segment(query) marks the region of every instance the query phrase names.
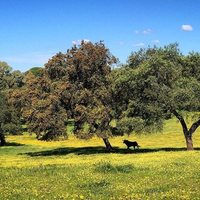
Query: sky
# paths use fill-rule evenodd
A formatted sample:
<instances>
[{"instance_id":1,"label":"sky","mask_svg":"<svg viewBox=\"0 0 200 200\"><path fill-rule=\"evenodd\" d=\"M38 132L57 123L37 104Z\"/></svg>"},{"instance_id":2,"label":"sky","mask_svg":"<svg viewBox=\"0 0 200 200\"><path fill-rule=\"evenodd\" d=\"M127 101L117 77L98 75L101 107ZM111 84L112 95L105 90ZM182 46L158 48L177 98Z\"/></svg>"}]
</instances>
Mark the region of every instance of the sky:
<instances>
[{"instance_id":1,"label":"sky","mask_svg":"<svg viewBox=\"0 0 200 200\"><path fill-rule=\"evenodd\" d=\"M75 44L78 44L80 40L88 40L92 42L96 42L103 40L107 48L109 48L112 54L119 58L121 63L125 63L129 55L133 52L146 47L155 45L162 46L178 41L181 51L185 54L191 51L200 51L200 0L0 0L0 61L5 61L15 70L25 71L33 67L43 66L52 56L59 52L65 52Z\"/></svg>"}]
</instances>

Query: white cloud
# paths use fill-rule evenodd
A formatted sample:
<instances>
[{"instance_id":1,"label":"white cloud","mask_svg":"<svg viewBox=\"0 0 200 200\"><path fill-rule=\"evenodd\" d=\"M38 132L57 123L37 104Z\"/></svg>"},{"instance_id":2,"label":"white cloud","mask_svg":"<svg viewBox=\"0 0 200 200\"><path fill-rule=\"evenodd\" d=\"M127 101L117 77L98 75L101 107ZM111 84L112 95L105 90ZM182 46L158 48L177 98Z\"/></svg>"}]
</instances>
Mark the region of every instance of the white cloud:
<instances>
[{"instance_id":1,"label":"white cloud","mask_svg":"<svg viewBox=\"0 0 200 200\"><path fill-rule=\"evenodd\" d=\"M85 42L83 43L86 43L91 42L89 41L91 40L87 39L82 40Z\"/></svg>"},{"instance_id":2,"label":"white cloud","mask_svg":"<svg viewBox=\"0 0 200 200\"><path fill-rule=\"evenodd\" d=\"M135 30L135 34L140 34L147 35L152 33L152 29L148 28L149 29L139 30Z\"/></svg>"},{"instance_id":3,"label":"white cloud","mask_svg":"<svg viewBox=\"0 0 200 200\"><path fill-rule=\"evenodd\" d=\"M76 40L72 41L72 44L75 45L80 45L83 40L85 44L86 43L90 42L90 40L88 39L78 39L80 40Z\"/></svg>"},{"instance_id":4,"label":"white cloud","mask_svg":"<svg viewBox=\"0 0 200 200\"><path fill-rule=\"evenodd\" d=\"M182 25L181 28L183 31L193 31L193 27L192 26L188 24L189 25L184 24L186 25Z\"/></svg>"},{"instance_id":5,"label":"white cloud","mask_svg":"<svg viewBox=\"0 0 200 200\"><path fill-rule=\"evenodd\" d=\"M133 46L137 47L144 47L146 45L142 42L140 43L138 43Z\"/></svg>"},{"instance_id":6,"label":"white cloud","mask_svg":"<svg viewBox=\"0 0 200 200\"><path fill-rule=\"evenodd\" d=\"M142 31L142 34L146 35L151 33L152 31L153 30L149 28L147 29Z\"/></svg>"},{"instance_id":7,"label":"white cloud","mask_svg":"<svg viewBox=\"0 0 200 200\"><path fill-rule=\"evenodd\" d=\"M76 45L80 45L81 44L81 40L75 40L71 42L73 43L71 44Z\"/></svg>"},{"instance_id":8,"label":"white cloud","mask_svg":"<svg viewBox=\"0 0 200 200\"><path fill-rule=\"evenodd\" d=\"M158 40L152 40L151 43L155 44L159 44L161 42Z\"/></svg>"}]
</instances>

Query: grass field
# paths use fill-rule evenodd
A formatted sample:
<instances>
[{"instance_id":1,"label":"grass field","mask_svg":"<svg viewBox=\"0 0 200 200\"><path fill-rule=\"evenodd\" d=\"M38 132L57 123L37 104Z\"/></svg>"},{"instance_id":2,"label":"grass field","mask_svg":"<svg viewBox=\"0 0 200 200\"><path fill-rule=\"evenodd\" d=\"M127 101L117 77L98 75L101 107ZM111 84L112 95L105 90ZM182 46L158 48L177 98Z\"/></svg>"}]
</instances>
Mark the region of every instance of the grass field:
<instances>
[{"instance_id":1,"label":"grass field","mask_svg":"<svg viewBox=\"0 0 200 200\"><path fill-rule=\"evenodd\" d=\"M120 199L125 200L136 199L148 199L152 200L167 199L200 199L200 173L199 169L200 163L200 131L197 130L194 136L194 145L197 149L192 152L185 151L185 143L180 125L174 120L169 120L166 123L163 133L137 136L135 135L111 138L110 140L116 151L112 153L106 153L104 149L103 143L100 139L96 138L87 141L79 140L70 137L69 140L56 142L47 142L37 141L34 136L25 135L21 136L8 136L8 145L0 148L0 200L12 199L15 200L33 199L103 199L107 200L112 199ZM137 141L141 145L141 149L136 151L132 150L128 151L122 142L124 138Z\"/></svg>"}]
</instances>

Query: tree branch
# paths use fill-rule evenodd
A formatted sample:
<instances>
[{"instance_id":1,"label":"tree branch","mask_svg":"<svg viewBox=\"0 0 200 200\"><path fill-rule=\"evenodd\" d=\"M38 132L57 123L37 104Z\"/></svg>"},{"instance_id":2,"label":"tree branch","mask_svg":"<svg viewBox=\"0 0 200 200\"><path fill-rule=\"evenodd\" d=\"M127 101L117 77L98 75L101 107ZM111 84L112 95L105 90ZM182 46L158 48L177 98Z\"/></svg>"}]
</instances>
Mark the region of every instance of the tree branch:
<instances>
[{"instance_id":1,"label":"tree branch","mask_svg":"<svg viewBox=\"0 0 200 200\"><path fill-rule=\"evenodd\" d=\"M188 129L184 119L176 110L171 110L171 111L177 118L180 122L182 126L183 130L185 136L188 135Z\"/></svg>"},{"instance_id":2,"label":"tree branch","mask_svg":"<svg viewBox=\"0 0 200 200\"><path fill-rule=\"evenodd\" d=\"M189 130L189 134L192 135L200 125L200 118L199 120L193 123Z\"/></svg>"}]
</instances>

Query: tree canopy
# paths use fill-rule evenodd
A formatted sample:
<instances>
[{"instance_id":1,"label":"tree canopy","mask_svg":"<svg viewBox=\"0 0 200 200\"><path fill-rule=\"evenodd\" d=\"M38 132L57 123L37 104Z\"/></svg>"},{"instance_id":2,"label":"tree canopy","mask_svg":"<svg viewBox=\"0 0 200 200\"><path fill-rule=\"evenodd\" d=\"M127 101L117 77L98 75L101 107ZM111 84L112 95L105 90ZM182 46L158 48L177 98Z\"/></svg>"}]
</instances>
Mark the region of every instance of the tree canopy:
<instances>
[{"instance_id":1,"label":"tree canopy","mask_svg":"<svg viewBox=\"0 0 200 200\"><path fill-rule=\"evenodd\" d=\"M128 65L116 72L114 76L117 74L122 74L115 79L114 90L117 97L122 93L124 94L119 101L121 110L117 109L121 118L134 119L140 122L140 127L153 127L153 130L162 128L163 121L172 114L175 115L180 122L183 128L183 132L185 137L188 150L193 149L192 139L192 135L200 124L199 115L196 115L200 108L200 83L198 79L198 75L194 75L194 70L198 70L198 66L193 63L199 59L197 54L190 54L187 56L182 55L177 44L173 44L160 48L149 48L132 54L129 58ZM197 118L190 128L188 128L184 119L184 113L191 111Z\"/></svg>"},{"instance_id":2,"label":"tree canopy","mask_svg":"<svg viewBox=\"0 0 200 200\"><path fill-rule=\"evenodd\" d=\"M65 53L67 54L59 53L52 58L45 66L48 75L54 84L58 84L61 89L61 101L67 112L69 117L75 119L75 134L80 138L90 138L95 134L103 138L108 149L112 148L108 140L108 136L111 134L110 129L110 123L112 119L111 113L112 113L111 105L112 99L110 87L109 76L111 72L111 66L118 61L109 51L102 42L94 43L81 41L83 42L78 46L74 46ZM66 87L62 86L66 85Z\"/></svg>"}]
</instances>

